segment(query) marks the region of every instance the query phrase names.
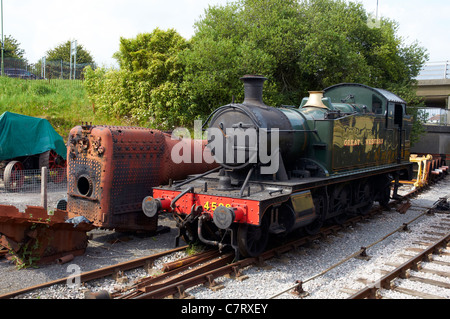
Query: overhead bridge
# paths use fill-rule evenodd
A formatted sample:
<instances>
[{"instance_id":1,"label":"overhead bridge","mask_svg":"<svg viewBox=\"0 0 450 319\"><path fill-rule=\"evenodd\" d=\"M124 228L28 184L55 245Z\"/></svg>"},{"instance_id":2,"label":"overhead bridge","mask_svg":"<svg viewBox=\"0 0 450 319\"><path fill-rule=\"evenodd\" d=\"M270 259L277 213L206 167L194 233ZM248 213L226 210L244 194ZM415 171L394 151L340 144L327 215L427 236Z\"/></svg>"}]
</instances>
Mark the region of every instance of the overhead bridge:
<instances>
[{"instance_id":1,"label":"overhead bridge","mask_svg":"<svg viewBox=\"0 0 450 319\"><path fill-rule=\"evenodd\" d=\"M426 107L419 110L423 118L426 118L424 127L427 133L421 137L419 141L412 146L411 151L415 153L434 154L446 154L450 163L450 69L450 61L444 61L442 62L430 62L425 65L417 78L418 82L417 95L424 98Z\"/></svg>"},{"instance_id":2,"label":"overhead bridge","mask_svg":"<svg viewBox=\"0 0 450 319\"><path fill-rule=\"evenodd\" d=\"M450 109L450 101L449 97L450 93L450 61L444 61L440 62L430 62L425 65L416 79L418 80L418 84L417 95L425 98L425 103L427 107L437 108Z\"/></svg>"}]
</instances>

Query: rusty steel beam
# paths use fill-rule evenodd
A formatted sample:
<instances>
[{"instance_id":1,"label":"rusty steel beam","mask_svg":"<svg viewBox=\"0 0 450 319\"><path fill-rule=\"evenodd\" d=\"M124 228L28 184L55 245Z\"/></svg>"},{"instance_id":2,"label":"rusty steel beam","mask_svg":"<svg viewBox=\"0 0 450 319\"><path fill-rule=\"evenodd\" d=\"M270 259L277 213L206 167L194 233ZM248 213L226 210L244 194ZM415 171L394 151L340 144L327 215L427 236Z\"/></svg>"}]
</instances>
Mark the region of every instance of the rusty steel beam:
<instances>
[{"instance_id":1,"label":"rusty steel beam","mask_svg":"<svg viewBox=\"0 0 450 319\"><path fill-rule=\"evenodd\" d=\"M72 254L76 256L84 253L88 243L87 231L91 230L95 227L88 223L82 222L77 225L71 223L67 223L66 220L71 218L70 213L56 209L53 214L48 214L47 210L42 207L34 206L28 206L24 212L20 212L16 207L9 205L0 205L0 245L8 249L13 255L19 265L31 265L52 262L56 259L68 254Z\"/></svg>"}]
</instances>

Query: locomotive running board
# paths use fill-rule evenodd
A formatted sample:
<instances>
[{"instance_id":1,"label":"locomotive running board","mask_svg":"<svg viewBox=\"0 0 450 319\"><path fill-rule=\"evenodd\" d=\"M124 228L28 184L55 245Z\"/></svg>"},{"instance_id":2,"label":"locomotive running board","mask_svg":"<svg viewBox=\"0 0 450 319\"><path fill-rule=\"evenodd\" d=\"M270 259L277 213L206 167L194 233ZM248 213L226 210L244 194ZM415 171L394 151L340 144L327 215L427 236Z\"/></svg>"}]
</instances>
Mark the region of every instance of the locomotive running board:
<instances>
[{"instance_id":1,"label":"locomotive running board","mask_svg":"<svg viewBox=\"0 0 450 319\"><path fill-rule=\"evenodd\" d=\"M52 214L42 207L34 206L27 206L25 212L20 212L17 207L9 205L0 205L0 245L9 250L9 259L14 260L19 267L24 267L54 262L57 259L66 255L71 254L77 256L84 254L88 241L87 232L96 227L89 223L83 222L76 224L66 221L72 217L65 211L55 210Z\"/></svg>"}]
</instances>

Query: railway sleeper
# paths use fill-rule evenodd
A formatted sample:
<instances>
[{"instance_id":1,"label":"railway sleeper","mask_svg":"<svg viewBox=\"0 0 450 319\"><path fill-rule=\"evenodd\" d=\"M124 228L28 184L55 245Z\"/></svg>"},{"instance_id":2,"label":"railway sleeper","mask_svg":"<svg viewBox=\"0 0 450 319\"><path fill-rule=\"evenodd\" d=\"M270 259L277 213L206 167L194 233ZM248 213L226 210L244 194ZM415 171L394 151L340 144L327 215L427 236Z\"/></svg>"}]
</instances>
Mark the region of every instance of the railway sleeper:
<instances>
[{"instance_id":1,"label":"railway sleeper","mask_svg":"<svg viewBox=\"0 0 450 319\"><path fill-rule=\"evenodd\" d=\"M303 282L301 280L297 280L296 283L297 285L291 293L301 298L305 298L305 297L309 296L309 294L308 292L304 290L303 286Z\"/></svg>"},{"instance_id":2,"label":"railway sleeper","mask_svg":"<svg viewBox=\"0 0 450 319\"><path fill-rule=\"evenodd\" d=\"M238 266L233 266L232 268L232 272L228 274L225 275L225 277L226 277L237 280L238 281L243 281L249 278L249 276L243 274L240 267Z\"/></svg>"},{"instance_id":3,"label":"railway sleeper","mask_svg":"<svg viewBox=\"0 0 450 319\"><path fill-rule=\"evenodd\" d=\"M172 295L168 296L169 299L195 299L194 296L193 296L186 292L184 285L178 285L176 288L178 292Z\"/></svg>"},{"instance_id":4,"label":"railway sleeper","mask_svg":"<svg viewBox=\"0 0 450 319\"><path fill-rule=\"evenodd\" d=\"M226 287L225 286L221 284L218 284L215 280L214 276L211 274L207 275L206 276L207 281L205 282L204 286L212 290L213 291L217 291L222 289Z\"/></svg>"},{"instance_id":5,"label":"railway sleeper","mask_svg":"<svg viewBox=\"0 0 450 319\"><path fill-rule=\"evenodd\" d=\"M423 299L442 299L442 297L440 296L435 295L418 291L401 287L394 287L392 290L400 293L409 295L422 298Z\"/></svg>"}]
</instances>

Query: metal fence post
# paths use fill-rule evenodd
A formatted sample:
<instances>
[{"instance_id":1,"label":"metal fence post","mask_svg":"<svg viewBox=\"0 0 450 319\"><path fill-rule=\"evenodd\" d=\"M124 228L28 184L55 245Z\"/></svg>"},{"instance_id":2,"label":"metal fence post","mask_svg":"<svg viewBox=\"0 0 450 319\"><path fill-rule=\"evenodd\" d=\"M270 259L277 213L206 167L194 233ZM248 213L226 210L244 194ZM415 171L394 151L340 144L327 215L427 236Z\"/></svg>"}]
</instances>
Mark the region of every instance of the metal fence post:
<instances>
[{"instance_id":1,"label":"metal fence post","mask_svg":"<svg viewBox=\"0 0 450 319\"><path fill-rule=\"evenodd\" d=\"M47 211L47 176L48 170L46 166L42 167L41 176L41 206L45 208Z\"/></svg>"}]
</instances>

